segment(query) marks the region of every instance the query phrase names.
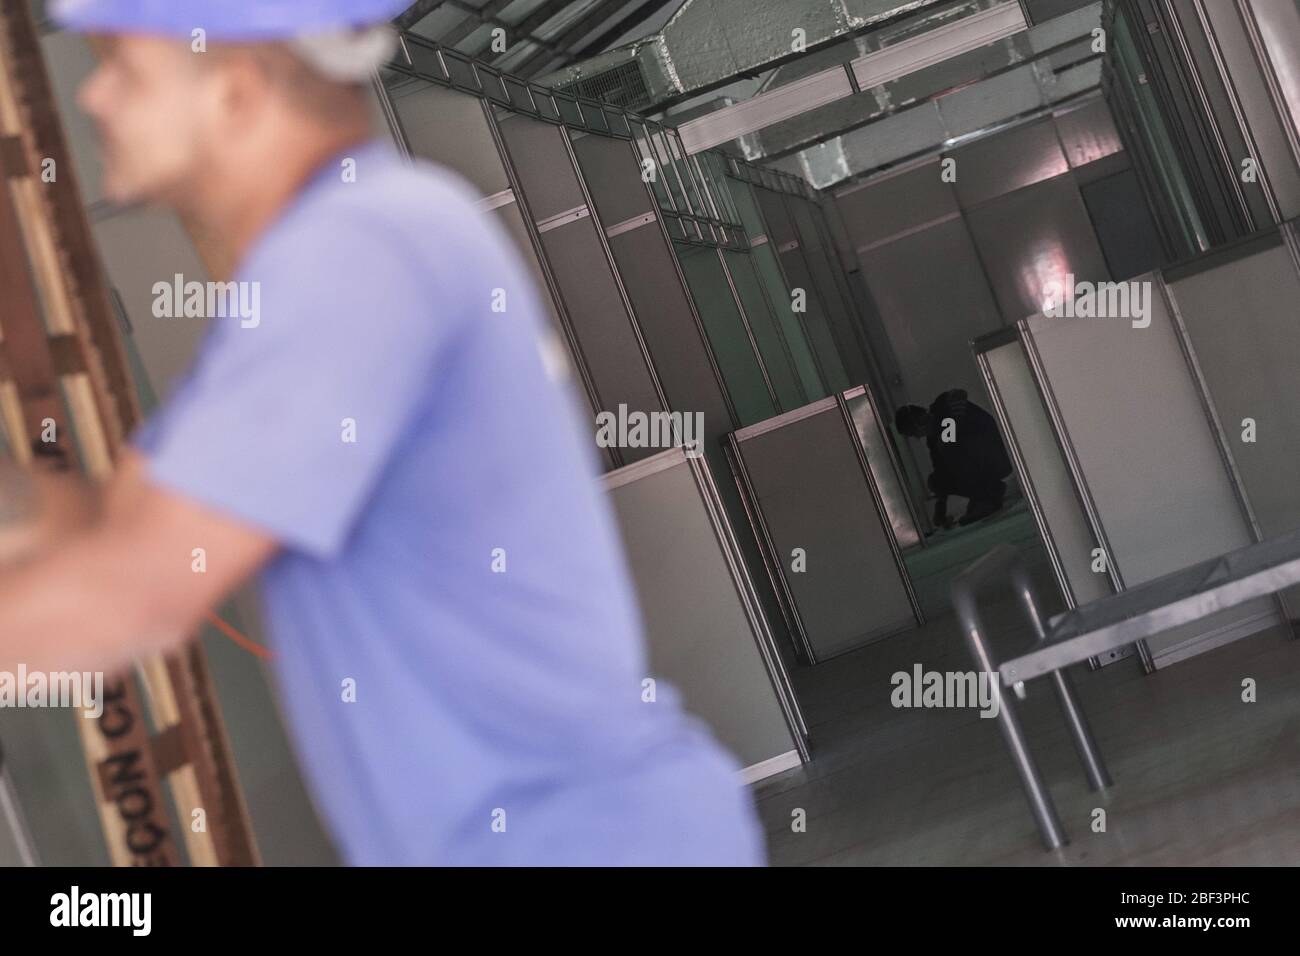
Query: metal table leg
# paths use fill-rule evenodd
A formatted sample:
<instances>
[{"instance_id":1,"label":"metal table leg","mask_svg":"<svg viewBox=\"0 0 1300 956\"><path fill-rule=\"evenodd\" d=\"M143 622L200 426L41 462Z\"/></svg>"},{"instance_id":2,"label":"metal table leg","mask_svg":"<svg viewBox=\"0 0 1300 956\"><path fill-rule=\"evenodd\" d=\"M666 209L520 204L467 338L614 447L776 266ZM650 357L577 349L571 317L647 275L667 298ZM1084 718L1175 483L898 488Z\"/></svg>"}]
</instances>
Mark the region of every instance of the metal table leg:
<instances>
[{"instance_id":1,"label":"metal table leg","mask_svg":"<svg viewBox=\"0 0 1300 956\"><path fill-rule=\"evenodd\" d=\"M1094 792L1111 787L1111 781L1093 737L1084 712L1075 695L1072 683L1064 669L1058 669L1049 674L1065 720L1069 727L1076 751L1087 775L1090 787ZM1040 644L1046 640L1045 622L1028 573L1023 563L1018 561L1011 568L1011 579L1016 594Z\"/></svg>"},{"instance_id":2,"label":"metal table leg","mask_svg":"<svg viewBox=\"0 0 1300 956\"><path fill-rule=\"evenodd\" d=\"M1002 693L1000 679L984 634L975 601L973 581L964 581L960 578L953 584L953 600L964 638L978 669L992 681L999 698L998 725L1012 758L1044 843L1049 850L1059 849L1068 842L1050 795L1029 750L1023 730L1010 697Z\"/></svg>"}]
</instances>

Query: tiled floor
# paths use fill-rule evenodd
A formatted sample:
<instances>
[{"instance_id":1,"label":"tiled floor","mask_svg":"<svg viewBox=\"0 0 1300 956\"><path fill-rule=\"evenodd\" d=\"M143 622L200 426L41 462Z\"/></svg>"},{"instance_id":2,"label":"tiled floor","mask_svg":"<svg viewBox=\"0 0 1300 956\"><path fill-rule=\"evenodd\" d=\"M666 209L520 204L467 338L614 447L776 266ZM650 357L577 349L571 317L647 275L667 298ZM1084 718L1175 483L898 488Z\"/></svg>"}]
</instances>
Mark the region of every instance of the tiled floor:
<instances>
[{"instance_id":1,"label":"tiled floor","mask_svg":"<svg viewBox=\"0 0 1300 956\"><path fill-rule=\"evenodd\" d=\"M954 619L945 615L922 628L793 674L813 734L814 762L763 782L756 791L772 864L1031 864L1300 864L1300 641L1276 631L1259 634L1144 677L1133 658L1092 673L1082 666L1071 672L1116 785L1104 795L1090 793L1047 682L1033 682L1019 711L1071 842L1055 854L1044 851L994 720L980 718L975 710L893 708L891 674L920 662L926 670L970 670ZM1022 647L1028 640L1026 627L1010 602L988 604L989 632ZM1242 680L1257 681L1257 703L1242 703ZM1106 832L1091 831L1093 809L1106 809ZM793 832L792 813L806 810L806 832Z\"/></svg>"}]
</instances>

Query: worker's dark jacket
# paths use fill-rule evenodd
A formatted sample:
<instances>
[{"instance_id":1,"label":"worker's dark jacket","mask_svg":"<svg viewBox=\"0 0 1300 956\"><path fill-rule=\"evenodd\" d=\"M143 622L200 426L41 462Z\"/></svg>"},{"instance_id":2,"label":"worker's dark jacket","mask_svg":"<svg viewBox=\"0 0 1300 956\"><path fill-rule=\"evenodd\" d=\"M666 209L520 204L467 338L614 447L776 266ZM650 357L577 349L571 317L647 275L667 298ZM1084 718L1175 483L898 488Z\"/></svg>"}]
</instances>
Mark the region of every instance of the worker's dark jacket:
<instances>
[{"instance_id":1,"label":"worker's dark jacket","mask_svg":"<svg viewBox=\"0 0 1300 956\"><path fill-rule=\"evenodd\" d=\"M970 498L995 497L994 490L1011 471L1011 462L1001 439L996 422L989 413L968 399L965 390L954 389L939 396L930 407L931 425L927 440L934 472L930 479L932 490L939 495L959 495ZM947 443L942 440L947 418L955 421L955 440Z\"/></svg>"}]
</instances>

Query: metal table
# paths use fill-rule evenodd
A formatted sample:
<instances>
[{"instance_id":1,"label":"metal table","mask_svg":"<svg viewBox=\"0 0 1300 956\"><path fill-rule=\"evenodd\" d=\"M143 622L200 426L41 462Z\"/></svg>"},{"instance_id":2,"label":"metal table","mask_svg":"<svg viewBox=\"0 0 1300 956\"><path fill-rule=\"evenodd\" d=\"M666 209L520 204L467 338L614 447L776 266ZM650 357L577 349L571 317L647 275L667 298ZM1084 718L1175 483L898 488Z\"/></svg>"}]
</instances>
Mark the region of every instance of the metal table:
<instances>
[{"instance_id":1,"label":"metal table","mask_svg":"<svg viewBox=\"0 0 1300 956\"><path fill-rule=\"evenodd\" d=\"M958 575L950 588L964 638L980 672L1000 675L994 686L1013 688L1017 697L1025 697L1025 681L1049 675L1092 790L1101 790L1111 783L1065 669L1069 666L1236 605L1300 584L1300 530L1219 556L1045 620L1020 552L1008 545L998 546ZM1031 650L1001 662L995 661L977 606L977 591L994 580L1008 580L1037 638ZM1002 694L997 720L1047 848L1063 847L1067 840L1048 791L1030 753L1012 699Z\"/></svg>"}]
</instances>

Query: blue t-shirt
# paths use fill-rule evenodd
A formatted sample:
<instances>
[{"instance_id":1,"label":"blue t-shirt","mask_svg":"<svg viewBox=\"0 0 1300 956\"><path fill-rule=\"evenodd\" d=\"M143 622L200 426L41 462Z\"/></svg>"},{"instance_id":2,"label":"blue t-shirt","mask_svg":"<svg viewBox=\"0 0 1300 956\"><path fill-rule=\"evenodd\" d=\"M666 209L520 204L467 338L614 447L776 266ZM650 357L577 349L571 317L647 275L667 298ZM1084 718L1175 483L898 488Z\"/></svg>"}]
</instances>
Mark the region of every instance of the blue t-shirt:
<instances>
[{"instance_id":1,"label":"blue t-shirt","mask_svg":"<svg viewBox=\"0 0 1300 956\"><path fill-rule=\"evenodd\" d=\"M541 346L548 323L528 273L502 227L475 207L475 195L457 178L428 164L407 164L387 145L369 142L322 169L255 243L239 270L244 311L214 319L196 362L169 402L135 439L154 483L272 533L283 547L260 577L287 721L317 802L347 861L358 864L745 864L761 862L761 837L735 764L661 682L654 702L642 701L646 666L636 602L576 395L549 375Z\"/></svg>"}]
</instances>

